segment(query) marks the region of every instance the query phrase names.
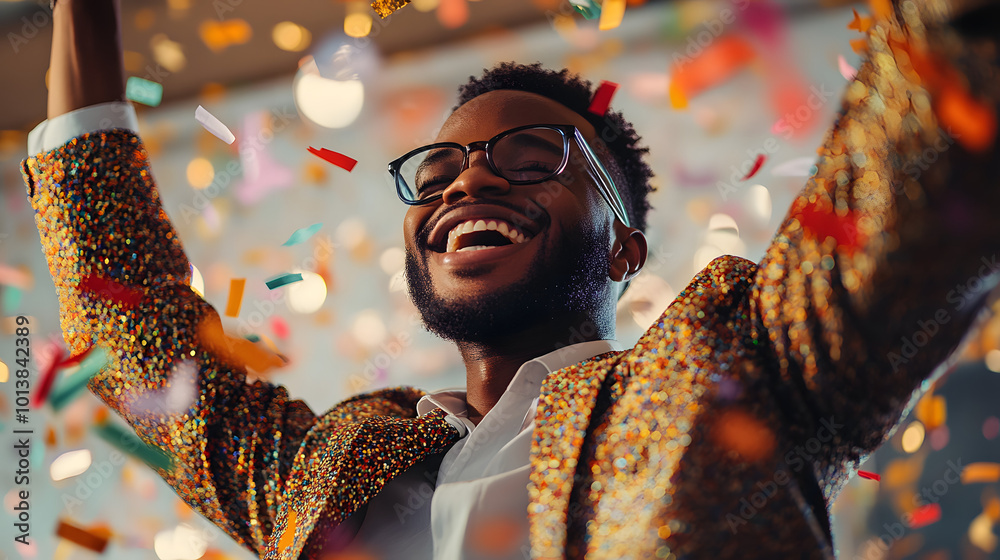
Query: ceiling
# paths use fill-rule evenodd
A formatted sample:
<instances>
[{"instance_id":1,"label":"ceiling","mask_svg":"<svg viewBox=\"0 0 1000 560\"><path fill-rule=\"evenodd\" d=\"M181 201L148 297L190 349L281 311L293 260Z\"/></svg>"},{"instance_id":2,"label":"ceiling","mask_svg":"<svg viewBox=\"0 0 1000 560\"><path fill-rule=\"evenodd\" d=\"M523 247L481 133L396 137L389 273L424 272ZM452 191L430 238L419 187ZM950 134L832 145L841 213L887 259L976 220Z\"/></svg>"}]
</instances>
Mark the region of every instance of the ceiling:
<instances>
[{"instance_id":1,"label":"ceiling","mask_svg":"<svg viewBox=\"0 0 1000 560\"><path fill-rule=\"evenodd\" d=\"M126 58L129 73L163 83L165 102L194 95L211 83L230 86L293 73L305 52L290 52L278 49L271 37L273 27L279 22L290 21L301 25L311 32L314 45L325 36L343 31L344 18L350 3L331 0L288 0L281 2L270 0L123 0L122 5L123 47L132 53ZM46 99L44 85L51 39L51 20L47 0L27 0L15 2L0 2L0 35L8 39L0 50L0 65L8 86L0 89L0 129L27 129L44 119ZM545 19L544 3L527 0L468 1L469 20L454 30L440 24L435 11L423 12L408 6L381 22L376 16L369 36L374 46L385 56ZM245 20L252 33L249 41L213 52L200 37L200 27L206 22L216 23L235 19ZM156 67L150 40L160 34L180 44L186 61L182 70L174 72L149 71Z\"/></svg>"}]
</instances>

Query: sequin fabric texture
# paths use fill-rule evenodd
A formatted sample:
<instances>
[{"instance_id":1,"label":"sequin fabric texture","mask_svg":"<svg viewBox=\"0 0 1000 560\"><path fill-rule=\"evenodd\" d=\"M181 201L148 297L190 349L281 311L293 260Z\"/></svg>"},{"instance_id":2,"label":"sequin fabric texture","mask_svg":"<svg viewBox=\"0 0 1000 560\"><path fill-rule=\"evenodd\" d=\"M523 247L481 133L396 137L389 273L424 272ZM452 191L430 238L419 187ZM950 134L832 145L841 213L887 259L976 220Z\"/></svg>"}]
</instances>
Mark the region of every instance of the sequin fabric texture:
<instances>
[{"instance_id":1,"label":"sequin fabric texture","mask_svg":"<svg viewBox=\"0 0 1000 560\"><path fill-rule=\"evenodd\" d=\"M878 16L869 34L867 59L846 89L841 114L820 151L816 172L794 203L761 264L722 256L700 273L633 348L552 373L542 387L530 460L530 539L534 558L824 558L834 554L827 508L859 463L887 437L918 392L960 342L987 296L986 289L954 301L954 287L979 276L995 285L997 270L982 271L1000 249L1000 170L996 140L979 144L942 99L961 93L995 114L1000 98L996 38L965 36L943 22L947 11L943 4L905 2ZM125 418L145 441L174 455L175 469L159 472L188 503L264 559L320 558L324 543L317 536L352 515L393 476L454 444L457 435L438 412L416 419L413 410L422 392L404 387L360 395L318 416L277 385L244 383L245 370L203 334L222 330L217 313L188 287L188 260L162 208L140 140L121 130L81 136L57 150L25 160L24 173L42 242L58 294L63 334L74 354L95 343L111 348L112 364L93 379L89 388ZM134 404L172 382L172 372L186 361L198 364L198 399L186 412L141 411ZM142 294L138 302L80 290L81 281L94 274ZM919 331L925 334L912 353L904 347Z\"/></svg>"}]
</instances>

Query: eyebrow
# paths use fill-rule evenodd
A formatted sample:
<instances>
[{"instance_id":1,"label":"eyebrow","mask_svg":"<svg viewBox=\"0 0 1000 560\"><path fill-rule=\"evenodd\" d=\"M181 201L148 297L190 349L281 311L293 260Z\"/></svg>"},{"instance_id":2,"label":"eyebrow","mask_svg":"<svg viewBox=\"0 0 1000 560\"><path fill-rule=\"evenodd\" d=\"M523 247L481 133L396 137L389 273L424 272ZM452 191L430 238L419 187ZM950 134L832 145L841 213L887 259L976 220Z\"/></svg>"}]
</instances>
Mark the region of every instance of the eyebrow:
<instances>
[{"instance_id":1,"label":"eyebrow","mask_svg":"<svg viewBox=\"0 0 1000 560\"><path fill-rule=\"evenodd\" d=\"M558 144L551 142L540 136L533 134L523 133L525 134L517 134L522 138L521 143L530 147L535 147L543 149L555 155L562 155L564 148L564 144Z\"/></svg>"}]
</instances>

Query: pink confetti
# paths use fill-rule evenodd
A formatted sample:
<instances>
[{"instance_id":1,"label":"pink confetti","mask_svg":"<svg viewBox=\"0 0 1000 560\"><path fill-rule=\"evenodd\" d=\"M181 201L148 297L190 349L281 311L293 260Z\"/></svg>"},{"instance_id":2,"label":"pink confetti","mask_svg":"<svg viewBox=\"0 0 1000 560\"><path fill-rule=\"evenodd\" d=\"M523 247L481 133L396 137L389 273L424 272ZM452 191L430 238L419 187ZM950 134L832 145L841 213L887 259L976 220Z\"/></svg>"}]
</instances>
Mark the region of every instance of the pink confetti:
<instances>
[{"instance_id":1,"label":"pink confetti","mask_svg":"<svg viewBox=\"0 0 1000 560\"><path fill-rule=\"evenodd\" d=\"M290 333L290 329L286 321L280 317L276 316L271 319L271 326L272 330L279 339L286 339Z\"/></svg>"},{"instance_id":2,"label":"pink confetti","mask_svg":"<svg viewBox=\"0 0 1000 560\"><path fill-rule=\"evenodd\" d=\"M853 81L856 75L858 70L850 65L842 55L838 55L838 64L839 70L842 76L848 81Z\"/></svg>"}]
</instances>

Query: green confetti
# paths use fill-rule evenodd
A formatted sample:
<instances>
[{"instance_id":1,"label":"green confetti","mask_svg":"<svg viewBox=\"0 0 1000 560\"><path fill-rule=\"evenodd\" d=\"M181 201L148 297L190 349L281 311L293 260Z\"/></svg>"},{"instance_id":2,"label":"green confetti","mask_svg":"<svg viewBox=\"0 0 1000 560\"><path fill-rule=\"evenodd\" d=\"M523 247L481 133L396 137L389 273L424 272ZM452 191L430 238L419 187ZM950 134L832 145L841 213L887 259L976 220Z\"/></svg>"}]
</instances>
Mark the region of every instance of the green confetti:
<instances>
[{"instance_id":1,"label":"green confetti","mask_svg":"<svg viewBox=\"0 0 1000 560\"><path fill-rule=\"evenodd\" d=\"M108 364L107 351L101 347L95 347L79 364L79 369L54 387L48 397L48 401L53 410L58 412L78 396L83 393L89 380L104 367Z\"/></svg>"},{"instance_id":2,"label":"green confetti","mask_svg":"<svg viewBox=\"0 0 1000 560\"><path fill-rule=\"evenodd\" d=\"M322 227L323 223L317 223L305 228L299 229L292 233L288 240L281 246L292 246L306 241L310 238Z\"/></svg>"},{"instance_id":3,"label":"green confetti","mask_svg":"<svg viewBox=\"0 0 1000 560\"><path fill-rule=\"evenodd\" d=\"M147 444L140 439L130 430L119 425L107 422L94 425L94 430L97 435L122 452L137 458L154 468L167 471L171 471L173 467L173 461L170 455L161 449Z\"/></svg>"},{"instance_id":4,"label":"green confetti","mask_svg":"<svg viewBox=\"0 0 1000 560\"><path fill-rule=\"evenodd\" d=\"M126 85L126 99L154 107L158 106L162 100L163 88L161 84L137 77L133 76L128 78Z\"/></svg>"},{"instance_id":5,"label":"green confetti","mask_svg":"<svg viewBox=\"0 0 1000 560\"><path fill-rule=\"evenodd\" d=\"M301 273L285 273L277 276L265 282L269 290L273 290L279 287L289 284L301 281L303 280Z\"/></svg>"},{"instance_id":6,"label":"green confetti","mask_svg":"<svg viewBox=\"0 0 1000 560\"><path fill-rule=\"evenodd\" d=\"M5 286L3 289L3 294L2 303L0 303L0 307L6 315L14 315L14 313L21 303L23 293L21 289L13 286Z\"/></svg>"}]
</instances>

